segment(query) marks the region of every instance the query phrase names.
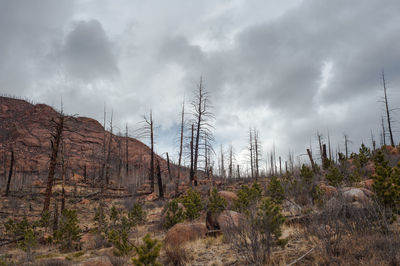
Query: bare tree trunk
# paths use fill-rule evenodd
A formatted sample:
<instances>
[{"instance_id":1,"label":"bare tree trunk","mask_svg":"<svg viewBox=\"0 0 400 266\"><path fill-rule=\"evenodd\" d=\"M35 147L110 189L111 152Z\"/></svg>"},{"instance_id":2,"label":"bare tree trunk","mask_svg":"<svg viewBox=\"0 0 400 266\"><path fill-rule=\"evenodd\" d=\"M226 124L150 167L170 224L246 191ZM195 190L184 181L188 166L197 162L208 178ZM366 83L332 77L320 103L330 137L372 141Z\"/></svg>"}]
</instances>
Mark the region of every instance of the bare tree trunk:
<instances>
[{"instance_id":1,"label":"bare tree trunk","mask_svg":"<svg viewBox=\"0 0 400 266\"><path fill-rule=\"evenodd\" d=\"M240 180L240 167L238 163L237 168L237 176Z\"/></svg>"},{"instance_id":2,"label":"bare tree trunk","mask_svg":"<svg viewBox=\"0 0 400 266\"><path fill-rule=\"evenodd\" d=\"M108 186L109 184L110 167L111 153L112 148L113 132L113 110L111 114L110 127L110 135L109 139L107 155L106 166L106 171L105 178L106 184L104 185Z\"/></svg>"},{"instance_id":3,"label":"bare tree trunk","mask_svg":"<svg viewBox=\"0 0 400 266\"><path fill-rule=\"evenodd\" d=\"M178 161L178 172L176 184L176 191L175 193L176 197L178 196L179 192L179 186L181 169L181 165L183 148L183 142L184 124L184 101L182 105L181 119L181 123L180 140L179 156Z\"/></svg>"},{"instance_id":4,"label":"bare tree trunk","mask_svg":"<svg viewBox=\"0 0 400 266\"><path fill-rule=\"evenodd\" d=\"M383 141L383 145L386 146L386 133L385 129L383 116L381 116L381 121L382 131L381 136ZM381 144L382 146L382 142L381 140Z\"/></svg>"},{"instance_id":5,"label":"bare tree trunk","mask_svg":"<svg viewBox=\"0 0 400 266\"><path fill-rule=\"evenodd\" d=\"M327 153L326 144L323 144L322 149L322 156L323 168L326 169L328 168L329 164L329 162L327 157Z\"/></svg>"},{"instance_id":6,"label":"bare tree trunk","mask_svg":"<svg viewBox=\"0 0 400 266\"><path fill-rule=\"evenodd\" d=\"M224 180L226 178L224 165L224 161L223 148L221 144L221 176Z\"/></svg>"},{"instance_id":7,"label":"bare tree trunk","mask_svg":"<svg viewBox=\"0 0 400 266\"><path fill-rule=\"evenodd\" d=\"M126 159L125 157L126 163L125 167L126 169L126 178L129 174L129 158L128 141L128 125L126 124L125 141L126 141L125 144L125 151Z\"/></svg>"},{"instance_id":8,"label":"bare tree trunk","mask_svg":"<svg viewBox=\"0 0 400 266\"><path fill-rule=\"evenodd\" d=\"M160 164L158 160L157 161L157 177L159 192L159 197L160 199L164 199L164 194L162 181L161 174Z\"/></svg>"},{"instance_id":9,"label":"bare tree trunk","mask_svg":"<svg viewBox=\"0 0 400 266\"><path fill-rule=\"evenodd\" d=\"M103 136L103 153L101 173L101 193L103 193L104 186L105 180L105 174L106 156L106 106L104 103L103 118L103 125L104 129Z\"/></svg>"},{"instance_id":10,"label":"bare tree trunk","mask_svg":"<svg viewBox=\"0 0 400 266\"><path fill-rule=\"evenodd\" d=\"M151 192L154 192L154 141L153 126L152 111L150 111L150 132L151 146L151 150L150 175L151 188Z\"/></svg>"},{"instance_id":11,"label":"bare tree trunk","mask_svg":"<svg viewBox=\"0 0 400 266\"><path fill-rule=\"evenodd\" d=\"M193 186L194 174L194 150L193 144L194 130L194 126L192 123L191 133L190 150L190 184L191 188Z\"/></svg>"},{"instance_id":12,"label":"bare tree trunk","mask_svg":"<svg viewBox=\"0 0 400 266\"><path fill-rule=\"evenodd\" d=\"M282 176L282 167L281 156L279 156L279 166L280 172L280 176Z\"/></svg>"},{"instance_id":13,"label":"bare tree trunk","mask_svg":"<svg viewBox=\"0 0 400 266\"><path fill-rule=\"evenodd\" d=\"M59 118L59 122L56 122L56 131L52 136L53 139L51 141L52 151L50 159L50 163L49 168L48 177L45 195L45 199L43 207L43 212L45 212L49 211L50 202L52 194L52 187L54 182L55 168L56 168L58 152L64 126L64 118L65 118L63 114L61 114Z\"/></svg>"},{"instance_id":14,"label":"bare tree trunk","mask_svg":"<svg viewBox=\"0 0 400 266\"><path fill-rule=\"evenodd\" d=\"M345 158L348 159L348 141L349 143L348 137L345 133L344 135L345 143Z\"/></svg>"},{"instance_id":15,"label":"bare tree trunk","mask_svg":"<svg viewBox=\"0 0 400 266\"><path fill-rule=\"evenodd\" d=\"M258 130L256 129L255 128L253 132L254 134L255 151L255 164L256 180L258 180L259 174L259 149L258 134Z\"/></svg>"},{"instance_id":16,"label":"bare tree trunk","mask_svg":"<svg viewBox=\"0 0 400 266\"><path fill-rule=\"evenodd\" d=\"M391 145L392 147L396 147L395 146L393 138L392 130L391 126L391 122L389 106L387 96L386 82L385 81L384 71L382 71L382 79L384 91L384 97L386 113L388 126L389 133Z\"/></svg>"},{"instance_id":17,"label":"bare tree trunk","mask_svg":"<svg viewBox=\"0 0 400 266\"><path fill-rule=\"evenodd\" d=\"M309 157L312 167L312 168L314 172L315 174L316 172L316 168L315 163L313 159L312 154L310 150L311 149L307 149L307 153Z\"/></svg>"},{"instance_id":18,"label":"bare tree trunk","mask_svg":"<svg viewBox=\"0 0 400 266\"><path fill-rule=\"evenodd\" d=\"M233 176L233 148L231 143L230 147L229 162L229 178L232 178Z\"/></svg>"},{"instance_id":19,"label":"bare tree trunk","mask_svg":"<svg viewBox=\"0 0 400 266\"><path fill-rule=\"evenodd\" d=\"M14 160L15 160L14 155L14 150L12 146L11 149L11 156L9 172L8 176L6 189L5 196L8 196L10 188L11 180L13 174Z\"/></svg>"},{"instance_id":20,"label":"bare tree trunk","mask_svg":"<svg viewBox=\"0 0 400 266\"><path fill-rule=\"evenodd\" d=\"M167 157L167 165L169 177L170 180L172 180L171 170L170 167L170 163L169 156L168 152L166 153Z\"/></svg>"},{"instance_id":21,"label":"bare tree trunk","mask_svg":"<svg viewBox=\"0 0 400 266\"><path fill-rule=\"evenodd\" d=\"M250 127L249 132L250 137L249 142L250 158L251 174L251 178L254 178L254 170L253 153L253 141L252 137L253 138L252 130Z\"/></svg>"}]
</instances>

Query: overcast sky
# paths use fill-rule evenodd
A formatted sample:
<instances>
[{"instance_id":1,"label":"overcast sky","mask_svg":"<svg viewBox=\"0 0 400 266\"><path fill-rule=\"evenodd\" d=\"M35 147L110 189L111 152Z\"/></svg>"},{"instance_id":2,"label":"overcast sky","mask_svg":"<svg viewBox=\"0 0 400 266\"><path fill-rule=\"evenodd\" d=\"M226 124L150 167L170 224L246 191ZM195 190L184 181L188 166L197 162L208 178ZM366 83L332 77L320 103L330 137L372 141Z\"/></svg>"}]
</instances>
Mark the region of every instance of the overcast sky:
<instances>
[{"instance_id":1,"label":"overcast sky","mask_svg":"<svg viewBox=\"0 0 400 266\"><path fill-rule=\"evenodd\" d=\"M316 148L316 134L318 130L326 137L329 129L333 145L343 147L343 133L347 134L352 142L351 151L357 150L362 140L370 146L370 129L379 144L381 105L378 101L382 95L381 72L384 67L391 107L400 107L400 2L396 0L292 0L280 1L230 0L208 1L182 0L178 1L86 0L78 1L64 0L0 0L0 93L24 97L58 107L62 96L66 113L96 118L101 122L104 102L109 112L113 109L115 123L122 131L126 122L132 127L152 108L155 122L160 127L157 133L157 150L160 154L167 151L171 154L177 154L176 138L183 94L188 101L202 74L214 106L216 146L233 144L239 158L245 158L249 125L258 128L264 151L264 159L274 144L279 154L286 158L290 148L297 155L303 154L310 143ZM400 141L399 125L395 123L395 142ZM394 119L398 121L399 113L394 113Z\"/></svg>"}]
</instances>

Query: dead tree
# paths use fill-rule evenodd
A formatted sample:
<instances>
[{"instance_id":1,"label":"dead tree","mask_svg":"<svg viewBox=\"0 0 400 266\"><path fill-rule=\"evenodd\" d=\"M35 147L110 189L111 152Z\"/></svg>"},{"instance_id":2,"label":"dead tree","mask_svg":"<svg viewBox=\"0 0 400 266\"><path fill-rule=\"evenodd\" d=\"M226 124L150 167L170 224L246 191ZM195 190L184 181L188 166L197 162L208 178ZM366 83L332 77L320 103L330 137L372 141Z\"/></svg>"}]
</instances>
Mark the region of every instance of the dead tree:
<instances>
[{"instance_id":1,"label":"dead tree","mask_svg":"<svg viewBox=\"0 0 400 266\"><path fill-rule=\"evenodd\" d=\"M105 186L108 186L109 184L110 167L111 155L112 148L113 134L113 112L112 110L110 121L110 130L108 146L107 155L105 166L106 166L105 175Z\"/></svg>"},{"instance_id":2,"label":"dead tree","mask_svg":"<svg viewBox=\"0 0 400 266\"><path fill-rule=\"evenodd\" d=\"M194 176L195 175L194 170L194 147L193 143L194 133L194 126L192 123L191 132L190 149L190 186L194 185L193 184Z\"/></svg>"},{"instance_id":3,"label":"dead tree","mask_svg":"<svg viewBox=\"0 0 400 266\"><path fill-rule=\"evenodd\" d=\"M389 135L392 148L393 147L395 147L392 130L391 123L392 122L391 117L391 111L394 111L390 109L389 108L389 107L387 95L387 91L385 78L384 71L382 71L382 80L384 92L384 99L386 115L388 126Z\"/></svg>"},{"instance_id":4,"label":"dead tree","mask_svg":"<svg viewBox=\"0 0 400 266\"><path fill-rule=\"evenodd\" d=\"M220 157L221 159L220 176L224 179L226 178L225 169L224 162L224 158L223 147L221 143Z\"/></svg>"},{"instance_id":5,"label":"dead tree","mask_svg":"<svg viewBox=\"0 0 400 266\"><path fill-rule=\"evenodd\" d=\"M231 143L229 150L229 171L228 175L230 179L231 178L233 177L233 147Z\"/></svg>"},{"instance_id":6,"label":"dead tree","mask_svg":"<svg viewBox=\"0 0 400 266\"><path fill-rule=\"evenodd\" d=\"M309 149L307 149L307 153L310 160L313 171L315 174L317 171L317 169L315 163L313 159L311 150Z\"/></svg>"},{"instance_id":7,"label":"dead tree","mask_svg":"<svg viewBox=\"0 0 400 266\"><path fill-rule=\"evenodd\" d=\"M103 155L102 161L101 176L101 180L102 194L105 181L105 176L106 158L106 106L104 102L103 117Z\"/></svg>"},{"instance_id":8,"label":"dead tree","mask_svg":"<svg viewBox=\"0 0 400 266\"><path fill-rule=\"evenodd\" d=\"M370 130L371 138L372 146L374 152L376 149L376 144L372 130Z\"/></svg>"},{"instance_id":9,"label":"dead tree","mask_svg":"<svg viewBox=\"0 0 400 266\"><path fill-rule=\"evenodd\" d=\"M349 137L345 134L344 135L345 151L345 157L346 159L350 158L348 156L348 143L351 141L347 138Z\"/></svg>"},{"instance_id":10,"label":"dead tree","mask_svg":"<svg viewBox=\"0 0 400 266\"><path fill-rule=\"evenodd\" d=\"M162 180L161 174L160 163L158 159L157 162L157 179L159 191L159 197L160 199L164 199L164 194Z\"/></svg>"},{"instance_id":11,"label":"dead tree","mask_svg":"<svg viewBox=\"0 0 400 266\"><path fill-rule=\"evenodd\" d=\"M48 212L49 210L52 193L52 189L54 181L54 177L57 163L57 158L60 144L62 137L62 135L64 128L65 117L62 110L58 118L59 119L52 119L54 126L54 132L51 133L51 152L49 168L46 190L45 195L45 199L43 207L43 212Z\"/></svg>"},{"instance_id":12,"label":"dead tree","mask_svg":"<svg viewBox=\"0 0 400 266\"><path fill-rule=\"evenodd\" d=\"M182 104L181 120L180 139L179 153L178 164L178 171L176 183L176 191L175 193L176 197L178 196L179 192L179 184L180 180L181 166L183 149L183 145L184 129L184 107L185 109L184 100Z\"/></svg>"},{"instance_id":13,"label":"dead tree","mask_svg":"<svg viewBox=\"0 0 400 266\"><path fill-rule=\"evenodd\" d=\"M261 152L261 146L259 140L258 130L256 129L253 130L254 138L254 150L255 159L254 161L255 169L256 181L259 177L259 164Z\"/></svg>"},{"instance_id":14,"label":"dead tree","mask_svg":"<svg viewBox=\"0 0 400 266\"><path fill-rule=\"evenodd\" d=\"M15 158L14 155L14 151L13 147L11 147L11 151L10 164L9 172L7 182L5 194L5 196L8 196L10 188L11 180L13 174L14 162Z\"/></svg>"},{"instance_id":15,"label":"dead tree","mask_svg":"<svg viewBox=\"0 0 400 266\"><path fill-rule=\"evenodd\" d=\"M129 157L128 140L129 140L128 137L128 125L126 124L125 141L125 153L126 153L125 155L126 159L125 157L126 163L125 167L126 169L126 176L128 176L129 172Z\"/></svg>"},{"instance_id":16,"label":"dead tree","mask_svg":"<svg viewBox=\"0 0 400 266\"><path fill-rule=\"evenodd\" d=\"M69 161L68 158L68 153L66 150L65 143L66 142L62 141L61 150L61 168L62 174L61 172L62 180L62 184L61 203L61 212L64 210L65 206L65 197L66 199L65 192L65 179L66 173L68 166ZM85 164L85 168L86 170L86 166Z\"/></svg>"},{"instance_id":17,"label":"dead tree","mask_svg":"<svg viewBox=\"0 0 400 266\"><path fill-rule=\"evenodd\" d=\"M168 151L166 154L167 158L167 165L169 178L171 181L172 178L170 166L170 163Z\"/></svg>"},{"instance_id":18,"label":"dead tree","mask_svg":"<svg viewBox=\"0 0 400 266\"><path fill-rule=\"evenodd\" d=\"M381 124L382 128L381 139L381 147L382 145L386 146L386 134L384 122L383 116L381 116Z\"/></svg>"},{"instance_id":19,"label":"dead tree","mask_svg":"<svg viewBox=\"0 0 400 266\"><path fill-rule=\"evenodd\" d=\"M191 181L197 173L199 159L200 149L200 141L207 137L209 145L213 140L213 136L212 131L213 127L211 122L214 118L213 114L210 110L211 108L209 96L209 93L205 90L202 78L201 76L200 81L191 103L192 109L192 120L195 125L195 136L193 144L194 155L193 162L193 170Z\"/></svg>"},{"instance_id":20,"label":"dead tree","mask_svg":"<svg viewBox=\"0 0 400 266\"><path fill-rule=\"evenodd\" d=\"M254 178L254 156L253 139L253 135L251 127L249 130L249 144L250 160L251 176L251 178Z\"/></svg>"}]
</instances>

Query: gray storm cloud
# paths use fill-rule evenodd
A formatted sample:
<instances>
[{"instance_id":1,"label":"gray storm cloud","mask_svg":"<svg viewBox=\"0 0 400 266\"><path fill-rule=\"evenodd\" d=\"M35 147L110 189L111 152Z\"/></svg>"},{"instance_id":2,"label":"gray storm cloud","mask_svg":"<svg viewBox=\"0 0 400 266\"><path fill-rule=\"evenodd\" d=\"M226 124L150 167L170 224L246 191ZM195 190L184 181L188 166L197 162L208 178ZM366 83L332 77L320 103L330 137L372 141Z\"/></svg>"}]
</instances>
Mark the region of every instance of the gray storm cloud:
<instances>
[{"instance_id":1,"label":"gray storm cloud","mask_svg":"<svg viewBox=\"0 0 400 266\"><path fill-rule=\"evenodd\" d=\"M184 94L188 100L201 74L212 97L216 119L216 144L234 144L237 152L245 153L248 127L253 125L259 129L265 153L275 146L280 154L286 155L289 149L301 155L318 130L327 136L328 127L335 146L343 146L342 134L347 133L353 142L351 149L356 150L361 141L370 142L370 129L379 143L381 106L378 101L381 94L380 73L383 67L387 76L391 105L397 108L400 104L400 95L396 92L400 84L400 51L397 44L400 40L400 3L394 0L336 1L321 0L289 1L276 5L262 1L207 1L185 2L183 7L181 1L148 1L144 4L136 1L119 0L115 1L84 1L68 2L40 1L42 6L29 1L0 1L0 84L2 93L10 93L57 105L61 93L67 111L101 119L103 103L114 110L116 124L129 122L132 127L151 108L160 127L157 145L159 152L176 150L173 129L178 128L180 105Z\"/></svg>"},{"instance_id":2,"label":"gray storm cloud","mask_svg":"<svg viewBox=\"0 0 400 266\"><path fill-rule=\"evenodd\" d=\"M111 77L118 73L117 61L114 56L110 42L108 39L100 22L96 20L91 20L89 21L83 21L75 22L73 30L66 36L65 42L61 52L61 57L69 74L75 77L89 82L98 79L102 79Z\"/></svg>"}]
</instances>

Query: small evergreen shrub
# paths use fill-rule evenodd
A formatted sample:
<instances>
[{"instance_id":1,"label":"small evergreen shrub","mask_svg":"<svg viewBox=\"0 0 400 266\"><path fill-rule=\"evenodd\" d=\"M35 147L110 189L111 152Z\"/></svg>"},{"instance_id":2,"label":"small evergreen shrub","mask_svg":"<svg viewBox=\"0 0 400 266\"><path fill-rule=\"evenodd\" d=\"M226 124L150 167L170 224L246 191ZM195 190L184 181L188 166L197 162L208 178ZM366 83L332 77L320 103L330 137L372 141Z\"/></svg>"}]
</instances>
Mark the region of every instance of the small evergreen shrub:
<instances>
[{"instance_id":1,"label":"small evergreen shrub","mask_svg":"<svg viewBox=\"0 0 400 266\"><path fill-rule=\"evenodd\" d=\"M308 184L312 183L314 175L312 169L307 166L303 164L301 169L300 172L300 176L303 183Z\"/></svg>"},{"instance_id":2,"label":"small evergreen shrub","mask_svg":"<svg viewBox=\"0 0 400 266\"><path fill-rule=\"evenodd\" d=\"M146 234L143 239L143 244L139 246L135 246L134 248L136 252L137 256L137 258L132 258L132 261L135 266L160 266L162 265L156 261L159 256L162 244L156 239L151 239L150 234Z\"/></svg>"},{"instance_id":3,"label":"small evergreen shrub","mask_svg":"<svg viewBox=\"0 0 400 266\"><path fill-rule=\"evenodd\" d=\"M142 207L139 203L135 203L133 206L132 210L128 213L128 217L129 221L132 226L136 226L136 225L144 223L146 220L146 214Z\"/></svg>"},{"instance_id":4,"label":"small evergreen shrub","mask_svg":"<svg viewBox=\"0 0 400 266\"><path fill-rule=\"evenodd\" d=\"M185 214L183 208L180 207L178 199L173 199L175 200L170 201L164 208L165 217L164 224L163 223L164 228L168 229L175 225L176 224L184 221L185 219Z\"/></svg>"},{"instance_id":5,"label":"small evergreen shrub","mask_svg":"<svg viewBox=\"0 0 400 266\"><path fill-rule=\"evenodd\" d=\"M129 237L129 231L119 228L119 230L117 229L113 229L108 232L108 236L107 237L108 241L112 244L114 248L113 251L113 255L116 256L125 256L129 254L133 249L133 247L129 242L128 235Z\"/></svg>"},{"instance_id":6,"label":"small evergreen shrub","mask_svg":"<svg viewBox=\"0 0 400 266\"><path fill-rule=\"evenodd\" d=\"M212 212L214 214L221 213L221 212L226 209L227 203L226 199L220 196L216 188L214 188L211 192L209 199L208 210Z\"/></svg>"},{"instance_id":7,"label":"small evergreen shrub","mask_svg":"<svg viewBox=\"0 0 400 266\"><path fill-rule=\"evenodd\" d=\"M76 210L72 210L64 209L62 212L58 228L54 233L54 237L56 241L56 243L60 245L60 249L67 251L79 248L80 236L81 231L79 227L79 221L77 217L77 213Z\"/></svg>"},{"instance_id":8,"label":"small evergreen shrub","mask_svg":"<svg viewBox=\"0 0 400 266\"><path fill-rule=\"evenodd\" d=\"M390 209L396 213L400 213L400 163L395 167L390 167L388 161L384 157L382 151L378 151L374 159L375 163L375 174L373 177L373 188L376 194L378 201L385 207Z\"/></svg>"},{"instance_id":9,"label":"small evergreen shrub","mask_svg":"<svg viewBox=\"0 0 400 266\"><path fill-rule=\"evenodd\" d=\"M187 219L193 220L199 217L200 215L201 210L203 209L203 205L200 194L196 191L192 189L189 189L187 193L182 199L182 204L184 205L185 209L185 215Z\"/></svg>"},{"instance_id":10,"label":"small evergreen shrub","mask_svg":"<svg viewBox=\"0 0 400 266\"><path fill-rule=\"evenodd\" d=\"M339 169L333 166L331 166L325 176L326 180L328 181L329 185L337 187L338 186L341 184L344 178L343 174L339 171Z\"/></svg>"},{"instance_id":11,"label":"small evergreen shrub","mask_svg":"<svg viewBox=\"0 0 400 266\"><path fill-rule=\"evenodd\" d=\"M277 204L282 204L283 201L285 197L284 195L284 191L283 187L277 177L272 177L270 183L268 184L267 191L267 195Z\"/></svg>"},{"instance_id":12,"label":"small evergreen shrub","mask_svg":"<svg viewBox=\"0 0 400 266\"><path fill-rule=\"evenodd\" d=\"M243 185L239 191L237 193L237 199L234 200L234 209L239 212L243 213L247 211L250 206L255 204L260 200L262 195L262 191L261 187L258 183L254 182L252 186L248 187L247 185Z\"/></svg>"}]
</instances>

